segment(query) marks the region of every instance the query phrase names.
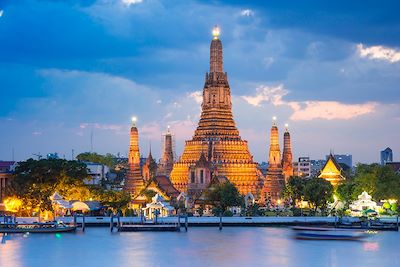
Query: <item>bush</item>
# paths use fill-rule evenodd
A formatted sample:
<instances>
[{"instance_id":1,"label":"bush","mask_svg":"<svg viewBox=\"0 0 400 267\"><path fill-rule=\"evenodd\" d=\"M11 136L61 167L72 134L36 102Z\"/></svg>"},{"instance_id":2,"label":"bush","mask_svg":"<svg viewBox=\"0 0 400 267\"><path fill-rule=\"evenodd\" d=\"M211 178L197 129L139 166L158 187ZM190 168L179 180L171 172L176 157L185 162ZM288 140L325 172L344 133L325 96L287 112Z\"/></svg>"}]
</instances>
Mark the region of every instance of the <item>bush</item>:
<instances>
[{"instance_id":1,"label":"bush","mask_svg":"<svg viewBox=\"0 0 400 267\"><path fill-rule=\"evenodd\" d=\"M232 217L233 215L232 211L228 210L226 210L223 214L224 217Z\"/></svg>"},{"instance_id":2,"label":"bush","mask_svg":"<svg viewBox=\"0 0 400 267\"><path fill-rule=\"evenodd\" d=\"M390 203L389 202L385 202L383 205L383 208L386 209L390 209L391 207Z\"/></svg>"}]
</instances>

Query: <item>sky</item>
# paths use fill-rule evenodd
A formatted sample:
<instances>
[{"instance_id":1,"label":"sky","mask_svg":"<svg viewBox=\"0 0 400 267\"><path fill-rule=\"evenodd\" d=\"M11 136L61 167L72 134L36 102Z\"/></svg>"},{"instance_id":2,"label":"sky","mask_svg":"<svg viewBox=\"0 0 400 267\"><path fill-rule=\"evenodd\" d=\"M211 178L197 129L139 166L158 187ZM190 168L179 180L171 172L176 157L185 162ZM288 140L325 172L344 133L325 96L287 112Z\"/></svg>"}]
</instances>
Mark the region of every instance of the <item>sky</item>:
<instances>
[{"instance_id":1,"label":"sky","mask_svg":"<svg viewBox=\"0 0 400 267\"><path fill-rule=\"evenodd\" d=\"M219 24L224 51L224 69L227 73L231 88L234 117L242 138L248 141L250 151L257 162L268 161L269 132L272 122L272 117L276 115L282 143L285 122L289 124L294 157L309 156L313 159L323 159L331 150L336 154L353 154L353 163L379 162L379 151L390 146L394 152L394 159L400 161L400 21L398 1L310 1L227 1L155 0L0 0L0 160L24 160L38 154L56 153L71 160L73 149L75 155L87 151L125 155L128 151L130 118L137 115L141 154L147 155L151 145L153 156L160 157L162 135L169 124L175 136L176 154L181 155L185 140L191 139L199 119L204 78L209 66L209 49L212 27Z\"/></svg>"}]
</instances>

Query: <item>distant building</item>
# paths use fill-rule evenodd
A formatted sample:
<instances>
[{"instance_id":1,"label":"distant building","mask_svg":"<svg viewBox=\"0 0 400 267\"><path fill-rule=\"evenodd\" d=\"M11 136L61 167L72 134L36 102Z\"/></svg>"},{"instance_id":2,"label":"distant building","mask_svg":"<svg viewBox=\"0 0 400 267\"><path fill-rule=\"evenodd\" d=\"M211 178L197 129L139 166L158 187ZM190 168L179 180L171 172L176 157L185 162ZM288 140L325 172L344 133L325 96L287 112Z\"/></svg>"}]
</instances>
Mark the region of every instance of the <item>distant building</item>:
<instances>
[{"instance_id":1,"label":"distant building","mask_svg":"<svg viewBox=\"0 0 400 267\"><path fill-rule=\"evenodd\" d=\"M320 160L310 160L311 170L311 177L317 177L319 174L321 170L324 166L326 164L326 160L318 159Z\"/></svg>"},{"instance_id":2,"label":"distant building","mask_svg":"<svg viewBox=\"0 0 400 267\"><path fill-rule=\"evenodd\" d=\"M6 197L5 190L7 184L10 180L12 177L13 172L15 171L15 166L16 168L17 164L15 161L0 161L0 203L2 203L4 198Z\"/></svg>"},{"instance_id":3,"label":"distant building","mask_svg":"<svg viewBox=\"0 0 400 267\"><path fill-rule=\"evenodd\" d=\"M393 162L393 154L392 150L388 147L386 149L380 152L380 159L381 165L384 165L389 162Z\"/></svg>"},{"instance_id":4,"label":"distant building","mask_svg":"<svg viewBox=\"0 0 400 267\"><path fill-rule=\"evenodd\" d=\"M88 162L84 162L86 165L88 170L88 174L92 177L90 179L86 179L85 178L84 183L88 185L97 185L101 184L102 181L107 180L108 174L110 171L109 167L105 165L98 163Z\"/></svg>"},{"instance_id":5,"label":"distant building","mask_svg":"<svg viewBox=\"0 0 400 267\"><path fill-rule=\"evenodd\" d=\"M294 162L293 165L294 176L303 177L310 177L311 175L311 165L310 158L308 157L299 157L298 162Z\"/></svg>"},{"instance_id":6,"label":"distant building","mask_svg":"<svg viewBox=\"0 0 400 267\"><path fill-rule=\"evenodd\" d=\"M348 154L334 154L333 156L338 164L346 164L351 170L352 166L352 155ZM330 156L331 155L326 155L326 160L328 160Z\"/></svg>"},{"instance_id":7,"label":"distant building","mask_svg":"<svg viewBox=\"0 0 400 267\"><path fill-rule=\"evenodd\" d=\"M58 153L49 153L45 156L47 156L47 159L59 159Z\"/></svg>"}]
</instances>

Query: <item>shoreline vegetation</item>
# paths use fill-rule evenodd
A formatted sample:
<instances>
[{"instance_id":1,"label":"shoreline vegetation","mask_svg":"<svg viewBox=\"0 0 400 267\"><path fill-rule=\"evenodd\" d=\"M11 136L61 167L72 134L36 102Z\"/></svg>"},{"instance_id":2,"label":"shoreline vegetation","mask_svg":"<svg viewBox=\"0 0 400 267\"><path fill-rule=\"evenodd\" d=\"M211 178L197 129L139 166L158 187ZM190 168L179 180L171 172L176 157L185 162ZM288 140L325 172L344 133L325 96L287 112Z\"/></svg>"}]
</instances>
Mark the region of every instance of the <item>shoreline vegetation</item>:
<instances>
[{"instance_id":1,"label":"shoreline vegetation","mask_svg":"<svg viewBox=\"0 0 400 267\"><path fill-rule=\"evenodd\" d=\"M382 207L375 213L379 216L394 216L398 214L398 208L397 203L400 198L400 176L387 166L359 164L352 175L348 173L347 179L337 187L332 187L325 179L313 177L308 178L296 177L291 177L281 195L281 203L277 205L267 203L264 207L256 203L246 205L243 197L238 192L236 187L228 181L224 184L212 185L205 190L205 202L212 214L218 218L221 213L226 217L236 217L230 209L232 207L239 207L241 218L246 216L255 218L262 217L269 218L275 216L288 218L292 216L337 216L341 217L350 215L349 204L356 199L360 193L365 191L376 200L390 200L390 202L381 202ZM130 208L131 197L127 192L109 189L105 181L98 185L88 185L83 182L90 178L85 163L81 161L70 161L62 159L45 159L37 160L30 159L19 163L12 178L6 189L8 197L5 202L7 210L6 214L17 216L39 216L46 220L65 214L55 214L50 197L54 192L58 192L68 201L98 201L104 209L95 214L91 213L90 215L108 216L115 214L130 216L137 216L141 213ZM204 205L190 210L178 201L172 200L171 204L175 209L175 214L204 215ZM103 160L100 155L85 154L78 158L95 160L112 165L110 161L111 155L105 155ZM367 213L365 219L370 219ZM148 202L152 201L150 196Z\"/></svg>"}]
</instances>

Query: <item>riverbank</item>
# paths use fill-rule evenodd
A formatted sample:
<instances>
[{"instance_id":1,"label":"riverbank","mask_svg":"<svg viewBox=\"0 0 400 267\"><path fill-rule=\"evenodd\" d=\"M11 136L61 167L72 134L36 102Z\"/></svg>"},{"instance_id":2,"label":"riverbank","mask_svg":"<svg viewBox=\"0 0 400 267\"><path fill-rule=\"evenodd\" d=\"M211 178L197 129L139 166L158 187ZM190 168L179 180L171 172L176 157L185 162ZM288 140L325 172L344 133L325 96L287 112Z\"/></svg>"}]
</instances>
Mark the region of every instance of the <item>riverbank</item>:
<instances>
[{"instance_id":1,"label":"riverbank","mask_svg":"<svg viewBox=\"0 0 400 267\"><path fill-rule=\"evenodd\" d=\"M333 225L339 220L338 217L222 217L222 222L224 226L280 226L303 225ZM220 217L188 217L188 226L218 226L220 223ZM85 217L85 226L110 226L111 217L93 217ZM141 224L141 217L120 217L120 222L124 224ZM174 224L178 223L178 217L160 217L156 221L161 224ZM17 217L16 221L21 223L24 222L29 222L29 223L38 221L38 217ZM383 217L379 220L384 223L396 223L397 217ZM65 223L74 223L74 217L59 217L55 218ZM360 222L360 219L356 217L343 217L342 220L351 223L356 223ZM179 222L183 225L185 222L185 218L181 217ZM77 223L82 223L82 217L77 217ZM113 224L116 224L117 220L114 216ZM2 217L0 217L0 221L4 221ZM152 222L152 220L147 220L147 222Z\"/></svg>"}]
</instances>

